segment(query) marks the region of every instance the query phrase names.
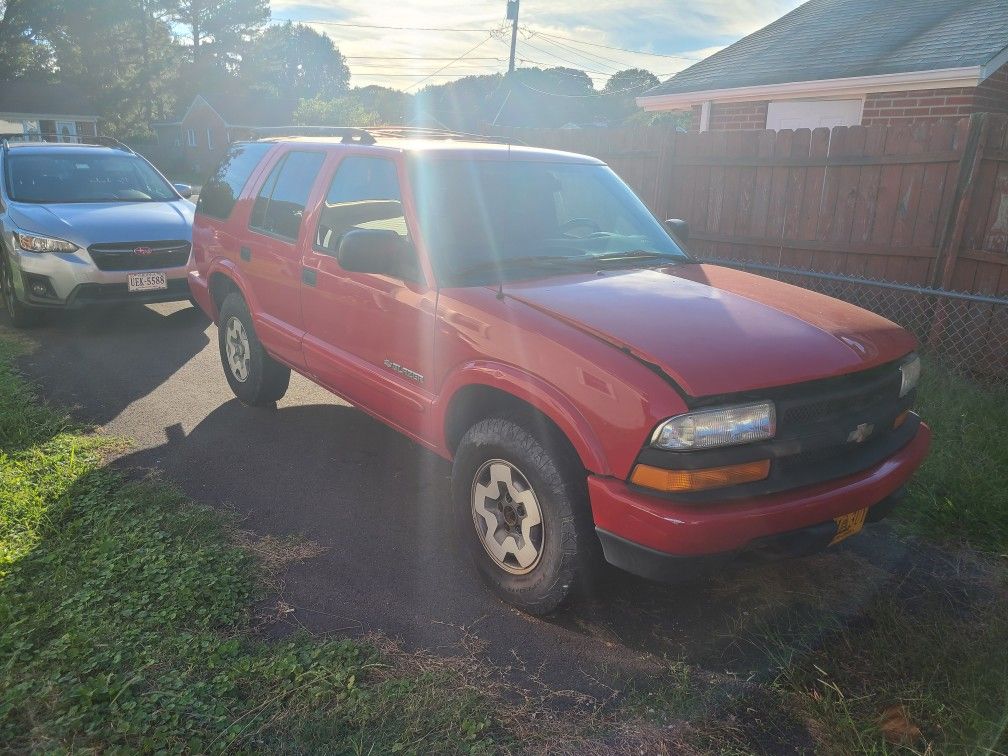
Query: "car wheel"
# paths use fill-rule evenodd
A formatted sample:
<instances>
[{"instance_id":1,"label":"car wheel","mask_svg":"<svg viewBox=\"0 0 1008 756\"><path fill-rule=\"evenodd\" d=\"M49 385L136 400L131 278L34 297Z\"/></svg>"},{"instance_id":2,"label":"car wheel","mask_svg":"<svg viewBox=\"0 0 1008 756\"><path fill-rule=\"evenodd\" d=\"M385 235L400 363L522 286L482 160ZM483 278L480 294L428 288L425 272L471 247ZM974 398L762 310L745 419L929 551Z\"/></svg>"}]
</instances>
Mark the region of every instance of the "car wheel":
<instances>
[{"instance_id":1,"label":"car wheel","mask_svg":"<svg viewBox=\"0 0 1008 756\"><path fill-rule=\"evenodd\" d=\"M232 293L226 297L221 307L218 329L220 355L227 380L236 397L247 405L258 406L272 403L282 398L287 390L290 378L290 369L276 361L268 355L255 334L251 316L244 300L238 293Z\"/></svg>"},{"instance_id":2,"label":"car wheel","mask_svg":"<svg viewBox=\"0 0 1008 756\"><path fill-rule=\"evenodd\" d=\"M7 255L0 252L0 293L4 301L4 308L12 325L17 328L27 328L36 324L38 320L38 312L19 302L14 289L13 266Z\"/></svg>"},{"instance_id":3,"label":"car wheel","mask_svg":"<svg viewBox=\"0 0 1008 756\"><path fill-rule=\"evenodd\" d=\"M593 525L588 500L585 473L573 450L559 434L548 433L546 439L533 434L518 420L504 417L485 419L474 425L462 438L453 464L452 489L458 535L470 554L481 577L505 601L531 614L545 614L556 610L590 582L600 562L600 549Z\"/></svg>"}]
</instances>

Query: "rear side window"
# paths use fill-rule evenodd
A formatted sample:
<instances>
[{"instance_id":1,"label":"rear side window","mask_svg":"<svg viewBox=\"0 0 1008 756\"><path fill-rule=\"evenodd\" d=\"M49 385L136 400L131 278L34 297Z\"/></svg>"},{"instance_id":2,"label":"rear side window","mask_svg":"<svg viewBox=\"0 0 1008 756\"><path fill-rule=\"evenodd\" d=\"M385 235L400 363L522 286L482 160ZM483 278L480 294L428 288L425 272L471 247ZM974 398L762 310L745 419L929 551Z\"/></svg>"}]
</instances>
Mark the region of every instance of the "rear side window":
<instances>
[{"instance_id":1,"label":"rear side window","mask_svg":"<svg viewBox=\"0 0 1008 756\"><path fill-rule=\"evenodd\" d=\"M394 163L386 159L358 157L347 157L341 163L333 179L320 214L315 243L316 249L334 255L344 234L352 229L382 229L391 230L404 237L408 236L399 188L398 173Z\"/></svg>"},{"instance_id":2,"label":"rear side window","mask_svg":"<svg viewBox=\"0 0 1008 756\"><path fill-rule=\"evenodd\" d=\"M273 145L269 143L254 143L250 144L237 144L232 147L215 172L202 188L199 195L196 212L203 215L223 220L229 217L241 192L255 168Z\"/></svg>"},{"instance_id":3,"label":"rear side window","mask_svg":"<svg viewBox=\"0 0 1008 756\"><path fill-rule=\"evenodd\" d=\"M303 152L291 151L275 165L256 198L250 222L250 228L291 240L297 239L308 197L326 155L321 152Z\"/></svg>"}]
</instances>

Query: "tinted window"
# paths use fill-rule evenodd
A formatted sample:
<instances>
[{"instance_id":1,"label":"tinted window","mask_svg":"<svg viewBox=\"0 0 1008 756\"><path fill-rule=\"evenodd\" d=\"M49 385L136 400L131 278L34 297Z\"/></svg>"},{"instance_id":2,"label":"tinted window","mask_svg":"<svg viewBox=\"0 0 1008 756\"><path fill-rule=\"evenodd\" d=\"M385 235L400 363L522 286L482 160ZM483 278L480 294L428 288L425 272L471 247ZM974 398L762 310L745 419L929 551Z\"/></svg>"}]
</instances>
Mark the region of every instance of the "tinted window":
<instances>
[{"instance_id":1,"label":"tinted window","mask_svg":"<svg viewBox=\"0 0 1008 756\"><path fill-rule=\"evenodd\" d=\"M265 232L292 240L297 238L308 197L325 157L322 152L289 152L274 168L261 189L254 206L250 226Z\"/></svg>"},{"instance_id":2,"label":"tinted window","mask_svg":"<svg viewBox=\"0 0 1008 756\"><path fill-rule=\"evenodd\" d=\"M235 144L200 191L196 212L205 215L224 220L229 217L237 200L249 178L262 158L273 145L269 143Z\"/></svg>"},{"instance_id":3,"label":"tinted window","mask_svg":"<svg viewBox=\"0 0 1008 756\"><path fill-rule=\"evenodd\" d=\"M334 254L338 248L340 240L347 231L354 229L381 229L392 230L404 237L408 236L407 225L404 217L396 167L393 162L382 159L358 157L348 157L342 161L332 181L320 214L315 243L318 249Z\"/></svg>"},{"instance_id":4,"label":"tinted window","mask_svg":"<svg viewBox=\"0 0 1008 756\"><path fill-rule=\"evenodd\" d=\"M11 150L6 162L6 180L10 198L15 201L34 203L91 203L173 201L178 199L177 193L144 159L123 153L110 154L101 152L59 152L18 154Z\"/></svg>"}]
</instances>

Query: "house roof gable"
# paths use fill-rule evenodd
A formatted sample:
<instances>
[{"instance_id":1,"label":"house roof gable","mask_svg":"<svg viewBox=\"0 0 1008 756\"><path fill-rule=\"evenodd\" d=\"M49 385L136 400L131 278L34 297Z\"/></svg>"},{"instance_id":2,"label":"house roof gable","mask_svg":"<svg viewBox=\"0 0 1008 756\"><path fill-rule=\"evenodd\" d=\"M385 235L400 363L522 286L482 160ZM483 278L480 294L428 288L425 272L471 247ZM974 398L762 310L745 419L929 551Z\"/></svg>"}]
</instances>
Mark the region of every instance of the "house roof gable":
<instances>
[{"instance_id":1,"label":"house roof gable","mask_svg":"<svg viewBox=\"0 0 1008 756\"><path fill-rule=\"evenodd\" d=\"M1008 48L1008 0L885 0L810 0L773 23L683 71L647 93L643 98L684 93L782 84L794 82L852 78L988 65Z\"/></svg>"},{"instance_id":2,"label":"house roof gable","mask_svg":"<svg viewBox=\"0 0 1008 756\"><path fill-rule=\"evenodd\" d=\"M207 106L221 117L227 127L264 127L285 126L290 124L294 104L259 94L230 93L220 94L204 94L197 94L185 110L177 113L172 119L153 123L152 126L180 125L199 103Z\"/></svg>"}]
</instances>

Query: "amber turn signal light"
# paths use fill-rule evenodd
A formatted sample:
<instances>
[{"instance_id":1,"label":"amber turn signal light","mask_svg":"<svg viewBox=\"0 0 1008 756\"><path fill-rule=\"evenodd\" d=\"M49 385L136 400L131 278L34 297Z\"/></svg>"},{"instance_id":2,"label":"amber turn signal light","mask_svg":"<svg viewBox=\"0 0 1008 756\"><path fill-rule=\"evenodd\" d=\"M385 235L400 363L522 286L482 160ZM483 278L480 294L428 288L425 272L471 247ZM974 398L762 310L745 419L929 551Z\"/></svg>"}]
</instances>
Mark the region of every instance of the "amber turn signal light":
<instances>
[{"instance_id":1,"label":"amber turn signal light","mask_svg":"<svg viewBox=\"0 0 1008 756\"><path fill-rule=\"evenodd\" d=\"M664 492L687 492L700 491L763 480L768 477L770 469L770 460L762 460L735 465L692 470L670 470L639 464L635 468L630 479L633 484Z\"/></svg>"},{"instance_id":2,"label":"amber turn signal light","mask_svg":"<svg viewBox=\"0 0 1008 756\"><path fill-rule=\"evenodd\" d=\"M909 410L903 412L895 418L893 426L895 430L896 429L900 428L904 423L907 419L909 414Z\"/></svg>"}]
</instances>

